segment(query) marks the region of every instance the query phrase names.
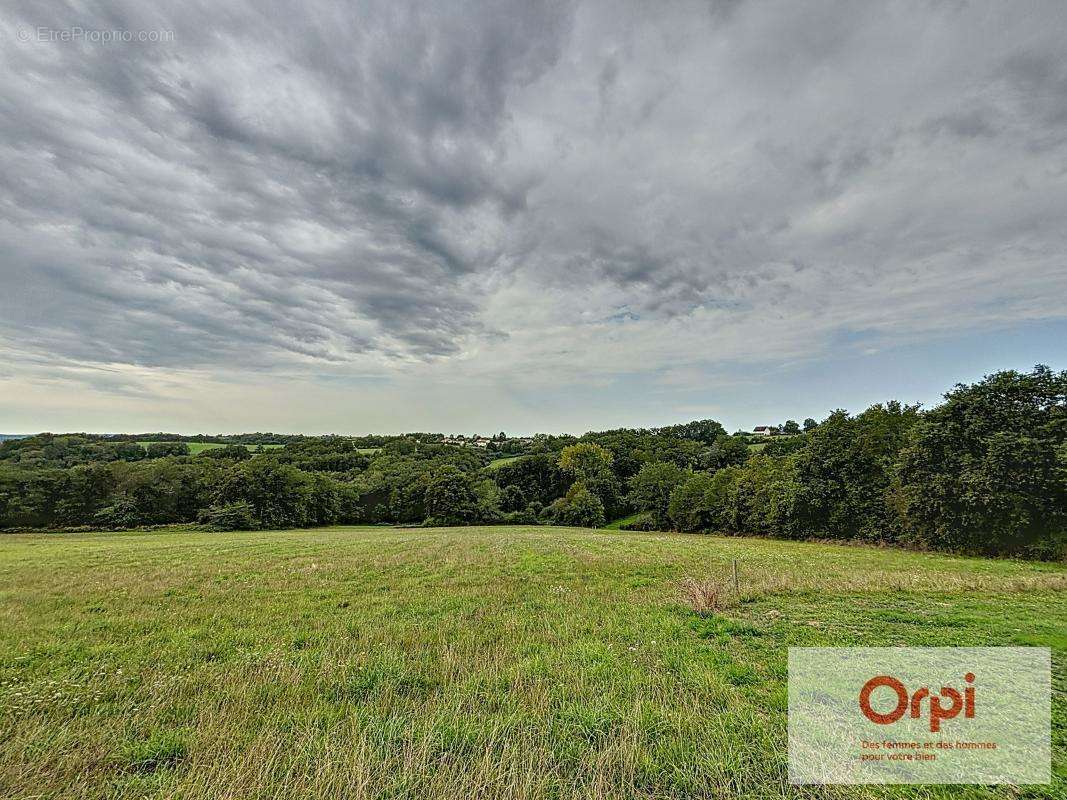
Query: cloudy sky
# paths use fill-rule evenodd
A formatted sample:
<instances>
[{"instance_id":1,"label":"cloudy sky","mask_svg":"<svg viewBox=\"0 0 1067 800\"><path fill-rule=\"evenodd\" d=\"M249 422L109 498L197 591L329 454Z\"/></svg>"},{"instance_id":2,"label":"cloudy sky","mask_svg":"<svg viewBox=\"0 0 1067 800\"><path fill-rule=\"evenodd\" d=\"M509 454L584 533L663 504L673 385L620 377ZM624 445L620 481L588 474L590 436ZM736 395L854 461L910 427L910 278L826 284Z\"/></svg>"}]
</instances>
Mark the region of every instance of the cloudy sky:
<instances>
[{"instance_id":1,"label":"cloudy sky","mask_svg":"<svg viewBox=\"0 0 1067 800\"><path fill-rule=\"evenodd\" d=\"M0 29L0 432L70 431L552 431L659 424L713 415L731 429L861 407L888 398L931 403L950 385L998 368L1067 367L1067 4L1060 2L678 2L281 3L3 0Z\"/></svg>"}]
</instances>

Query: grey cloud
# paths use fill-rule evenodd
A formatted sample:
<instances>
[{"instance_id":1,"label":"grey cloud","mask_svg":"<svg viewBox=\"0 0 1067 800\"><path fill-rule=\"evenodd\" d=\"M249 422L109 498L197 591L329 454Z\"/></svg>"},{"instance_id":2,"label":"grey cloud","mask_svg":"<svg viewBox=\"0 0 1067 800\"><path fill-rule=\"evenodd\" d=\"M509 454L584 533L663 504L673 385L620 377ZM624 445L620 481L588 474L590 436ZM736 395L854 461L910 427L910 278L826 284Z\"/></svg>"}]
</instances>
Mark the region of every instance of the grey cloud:
<instances>
[{"instance_id":1,"label":"grey cloud","mask_svg":"<svg viewBox=\"0 0 1067 800\"><path fill-rule=\"evenodd\" d=\"M320 4L303 13L283 5L172 4L154 12L134 3L113 3L94 16L62 4L23 5L7 22L53 28L174 30L175 42L140 46L33 42L6 52L6 78L0 90L5 157L0 194L11 235L28 259L20 264L11 255L4 271L22 287L0 302L8 332L49 338L71 358L152 365L220 363L240 357L269 363L281 355L337 360L351 353L428 356L450 354L464 336L483 330L475 318L477 290L458 282L482 267L442 226L442 214L485 205L507 216L522 208L530 177L501 170L507 93L550 68L567 33L568 9L561 5L440 7L372 3L356 9ZM59 297L65 313L43 318L20 303L20 295L43 293ZM66 230L58 248L48 232ZM360 321L358 333L345 330L348 319Z\"/></svg>"},{"instance_id":2,"label":"grey cloud","mask_svg":"<svg viewBox=\"0 0 1067 800\"><path fill-rule=\"evenodd\" d=\"M973 108L963 111L950 113L929 120L926 124L926 129L933 133L945 132L958 137L965 138L991 137L1000 133L1000 126L996 121L994 113L987 109L979 108Z\"/></svg>"},{"instance_id":3,"label":"grey cloud","mask_svg":"<svg viewBox=\"0 0 1067 800\"><path fill-rule=\"evenodd\" d=\"M768 266L800 260L837 274L827 288L836 293L854 281L891 281L916 270L985 276L983 292L996 293L1005 271L992 265L977 274L973 255L1020 258L1042 239L1046 251L1062 253L1063 235L1044 223L1024 231L1003 203L1002 185L1016 182L1019 170L1044 173L1047 166L1027 152L1055 135L1056 62L1064 18L1053 5L1033 6L1028 20L1001 8L1001 17L961 6L903 3L881 15L845 4L808 7L749 4L705 29L686 7L667 6L638 33L613 23L610 13L589 12L588 45L628 53L627 73L666 70L674 91L665 101L657 84L630 85L630 106L658 102L650 128L634 128L619 142L590 133L573 136L553 192L536 192L544 223L530 228L532 244L562 284L586 277L591 286L608 279L620 289L622 305L675 317L698 305L800 303L803 283ZM589 189L589 203L562 195L566 183ZM922 323L917 308L896 307L901 322ZM616 80L611 98L620 118L628 111ZM1025 272L1012 272L1023 291L1039 292ZM586 78L603 97L603 66ZM582 65L559 78L565 87L581 80ZM970 324L961 310L945 309L959 326ZM1012 81L1009 92L996 84L1005 69ZM547 93L539 102L558 101L566 93Z\"/></svg>"},{"instance_id":4,"label":"grey cloud","mask_svg":"<svg viewBox=\"0 0 1067 800\"><path fill-rule=\"evenodd\" d=\"M812 335L813 349L847 329L963 329L982 323L1006 296L1033 317L1067 316L1054 291L1066 244L1058 218L1067 196L1054 172L1067 162L1067 75L1061 53L1067 26L1059 3L993 8L908 2L875 9L842 2L803 7L790 3L553 3L138 3L113 0L95 6L18 2L2 15L6 34L21 26L173 30L173 43L4 43L0 92L0 336L80 365L124 364L138 367L363 372L445 360L459 371L470 354L520 370L546 353L566 353L607 319L621 331L637 330L662 359L689 358L692 345L655 324L691 324L707 352L738 353L760 323L770 336Z\"/></svg>"}]
</instances>

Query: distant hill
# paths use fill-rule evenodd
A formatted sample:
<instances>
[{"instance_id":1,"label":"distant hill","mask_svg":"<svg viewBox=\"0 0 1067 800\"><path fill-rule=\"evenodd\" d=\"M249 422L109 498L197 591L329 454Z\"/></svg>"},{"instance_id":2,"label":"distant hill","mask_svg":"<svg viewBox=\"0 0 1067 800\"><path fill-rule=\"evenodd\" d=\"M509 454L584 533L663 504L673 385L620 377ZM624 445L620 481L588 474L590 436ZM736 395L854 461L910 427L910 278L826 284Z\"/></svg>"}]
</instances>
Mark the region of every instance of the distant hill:
<instances>
[{"instance_id":1,"label":"distant hill","mask_svg":"<svg viewBox=\"0 0 1067 800\"><path fill-rule=\"evenodd\" d=\"M27 438L30 435L10 434L0 434L0 441L15 439Z\"/></svg>"}]
</instances>

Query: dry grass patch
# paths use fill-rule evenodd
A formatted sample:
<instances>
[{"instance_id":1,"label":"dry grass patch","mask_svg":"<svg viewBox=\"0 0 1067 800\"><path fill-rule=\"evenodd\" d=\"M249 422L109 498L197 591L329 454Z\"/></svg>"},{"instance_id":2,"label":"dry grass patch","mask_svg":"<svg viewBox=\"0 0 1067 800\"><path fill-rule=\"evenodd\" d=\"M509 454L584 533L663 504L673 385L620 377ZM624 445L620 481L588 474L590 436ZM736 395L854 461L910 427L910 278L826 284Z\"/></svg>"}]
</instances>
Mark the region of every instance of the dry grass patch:
<instances>
[{"instance_id":1,"label":"dry grass patch","mask_svg":"<svg viewBox=\"0 0 1067 800\"><path fill-rule=\"evenodd\" d=\"M705 579L700 580L690 577L685 577L681 582L680 589L683 600L693 611L702 616L706 616L722 610L726 604L726 597L724 589L719 583L713 580Z\"/></svg>"}]
</instances>

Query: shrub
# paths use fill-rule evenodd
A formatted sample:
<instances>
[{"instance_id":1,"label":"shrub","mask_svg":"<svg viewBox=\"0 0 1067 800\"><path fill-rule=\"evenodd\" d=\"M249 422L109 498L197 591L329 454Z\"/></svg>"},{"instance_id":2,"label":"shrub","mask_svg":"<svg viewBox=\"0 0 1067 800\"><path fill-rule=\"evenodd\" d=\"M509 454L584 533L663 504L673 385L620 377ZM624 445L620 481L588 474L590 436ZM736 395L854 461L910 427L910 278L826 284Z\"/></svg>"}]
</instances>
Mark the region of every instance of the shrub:
<instances>
[{"instance_id":1,"label":"shrub","mask_svg":"<svg viewBox=\"0 0 1067 800\"><path fill-rule=\"evenodd\" d=\"M502 520L505 524L514 525L534 525L538 524L537 514L527 510L508 512L503 514Z\"/></svg>"},{"instance_id":2,"label":"shrub","mask_svg":"<svg viewBox=\"0 0 1067 800\"><path fill-rule=\"evenodd\" d=\"M245 461L252 458L252 455L247 448L241 445L227 445L222 447L205 449L200 453L198 457L203 458L239 461Z\"/></svg>"},{"instance_id":3,"label":"shrub","mask_svg":"<svg viewBox=\"0 0 1067 800\"><path fill-rule=\"evenodd\" d=\"M621 525L621 529L625 530L640 531L656 531L662 529L657 523L655 515L645 512L638 515L630 521Z\"/></svg>"},{"instance_id":4,"label":"shrub","mask_svg":"<svg viewBox=\"0 0 1067 800\"><path fill-rule=\"evenodd\" d=\"M136 503L130 497L120 497L113 504L102 509L95 514L95 520L101 527L120 529L131 528L141 524L141 520Z\"/></svg>"},{"instance_id":5,"label":"shrub","mask_svg":"<svg viewBox=\"0 0 1067 800\"><path fill-rule=\"evenodd\" d=\"M552 525L556 523L555 513L557 507L561 500L558 500L539 510L536 515L539 524L546 525Z\"/></svg>"},{"instance_id":6,"label":"shrub","mask_svg":"<svg viewBox=\"0 0 1067 800\"><path fill-rule=\"evenodd\" d=\"M541 513L547 513L551 522L558 525L595 528L603 526L606 522L604 506L600 499L587 488L580 481L576 481L565 497L558 500Z\"/></svg>"},{"instance_id":7,"label":"shrub","mask_svg":"<svg viewBox=\"0 0 1067 800\"><path fill-rule=\"evenodd\" d=\"M201 512L198 521L207 528L220 531L243 530L252 530L259 527L255 515L253 507L246 500L222 505L213 505Z\"/></svg>"}]
</instances>

